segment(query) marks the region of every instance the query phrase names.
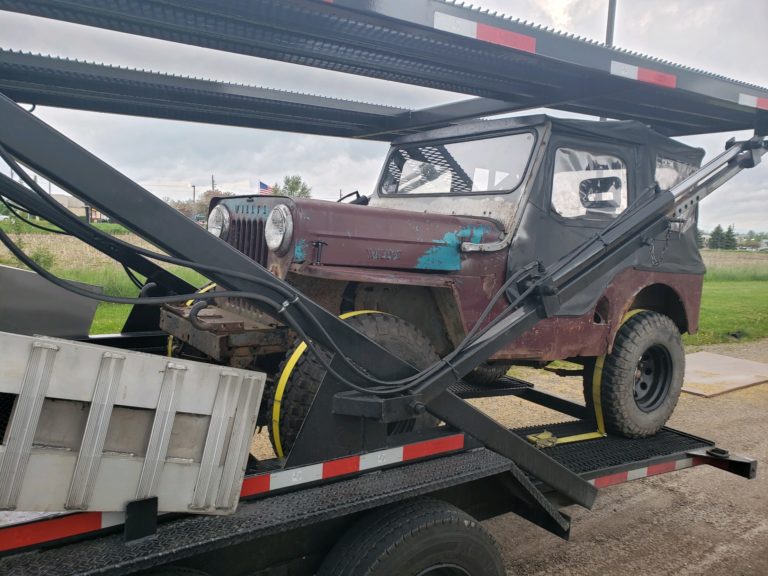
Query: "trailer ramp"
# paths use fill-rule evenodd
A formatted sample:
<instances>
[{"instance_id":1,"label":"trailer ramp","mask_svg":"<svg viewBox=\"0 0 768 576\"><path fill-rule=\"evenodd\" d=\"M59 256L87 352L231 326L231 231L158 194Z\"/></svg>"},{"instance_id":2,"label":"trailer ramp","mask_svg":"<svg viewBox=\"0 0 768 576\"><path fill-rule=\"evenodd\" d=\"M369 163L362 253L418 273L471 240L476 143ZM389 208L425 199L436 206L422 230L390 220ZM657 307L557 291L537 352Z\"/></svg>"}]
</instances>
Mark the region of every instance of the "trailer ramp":
<instances>
[{"instance_id":1,"label":"trailer ramp","mask_svg":"<svg viewBox=\"0 0 768 576\"><path fill-rule=\"evenodd\" d=\"M0 510L122 512L131 501L157 498L159 511L227 514L236 509L252 436L264 386L265 374L52 338L0 333Z\"/></svg>"}]
</instances>

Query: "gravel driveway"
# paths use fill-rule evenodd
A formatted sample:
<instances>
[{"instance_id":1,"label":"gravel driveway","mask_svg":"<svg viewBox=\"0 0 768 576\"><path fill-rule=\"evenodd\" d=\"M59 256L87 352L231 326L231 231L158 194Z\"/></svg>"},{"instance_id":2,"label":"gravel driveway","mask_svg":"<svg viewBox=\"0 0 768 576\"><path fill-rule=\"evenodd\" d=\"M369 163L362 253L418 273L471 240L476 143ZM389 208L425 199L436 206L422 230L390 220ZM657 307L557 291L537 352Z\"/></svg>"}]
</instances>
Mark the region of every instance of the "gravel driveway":
<instances>
[{"instance_id":1,"label":"gravel driveway","mask_svg":"<svg viewBox=\"0 0 768 576\"><path fill-rule=\"evenodd\" d=\"M703 398L684 394L669 425L715 441L733 452L759 459L758 479L748 481L713 468L701 467L602 489L592 512L573 506L566 511L573 516L572 541L565 542L513 515L507 515L488 521L487 525L501 546L509 575L600 576L625 573L640 576L663 575L710 575L715 576L768 575L768 476L764 467L768 459L768 383L712 398ZM768 339L756 342L697 347L694 351L703 350L768 363ZM573 378L561 378L536 372L532 377L540 388L576 399L580 397L580 384ZM511 426L523 413L530 414L530 408L521 405L496 407L489 403L487 410ZM543 409L536 409L532 417L543 422L554 416Z\"/></svg>"}]
</instances>

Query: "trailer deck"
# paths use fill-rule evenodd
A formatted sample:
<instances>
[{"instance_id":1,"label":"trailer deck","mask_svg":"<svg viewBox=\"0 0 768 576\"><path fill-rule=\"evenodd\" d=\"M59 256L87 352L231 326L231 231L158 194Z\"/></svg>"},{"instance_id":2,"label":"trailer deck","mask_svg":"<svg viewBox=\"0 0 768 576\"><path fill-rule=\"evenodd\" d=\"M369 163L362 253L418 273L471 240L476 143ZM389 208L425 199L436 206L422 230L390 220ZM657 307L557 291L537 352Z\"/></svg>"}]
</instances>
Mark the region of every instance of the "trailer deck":
<instances>
[{"instance_id":1,"label":"trailer deck","mask_svg":"<svg viewBox=\"0 0 768 576\"><path fill-rule=\"evenodd\" d=\"M512 469L510 460L479 446L464 434L447 434L443 439L409 444L357 457L357 467L347 458L309 466L280 470L273 460L253 465L243 484L243 500L234 515L213 517L170 515L161 518L156 535L126 544L122 514L89 512L52 517L0 528L0 545L6 557L0 559L0 573L12 575L44 574L55 568L57 574L129 574L172 562L190 561L198 569L221 562L221 553L237 555L257 540L276 539L270 546L259 547L271 553L253 561L257 570L296 560L297 550L295 543L302 530L313 527L313 534L323 534L322 525L342 527L367 510L417 496L432 496L458 504L481 520L508 512L525 513L514 500L499 496L505 492L491 488L504 481ZM543 448L545 453L598 488L706 464L715 466L747 478L755 477L756 461L732 456L716 448L712 442L667 427L655 437L636 440L613 436ZM594 424L587 419L514 429L520 438L546 430L561 438L594 430ZM312 543L306 541L301 556L312 556ZM77 546L61 545L81 539ZM538 484L546 495L552 492ZM584 407L572 404L574 410Z\"/></svg>"},{"instance_id":2,"label":"trailer deck","mask_svg":"<svg viewBox=\"0 0 768 576\"><path fill-rule=\"evenodd\" d=\"M669 135L685 135L765 127L768 104L768 89L617 48L448 0L412 0L408 2L384 2L376 0L301 0L233 2L227 5L211 0L180 3L167 0L26 0L0 0L1 9L224 51L444 90L476 97L464 101L417 110L403 110L301 94L291 94L121 70L5 52L0 55L0 68L7 80L0 80L3 92L20 101L73 108L373 139L388 139L408 131L451 124L464 119L544 107L597 116L640 120Z\"/></svg>"}]
</instances>

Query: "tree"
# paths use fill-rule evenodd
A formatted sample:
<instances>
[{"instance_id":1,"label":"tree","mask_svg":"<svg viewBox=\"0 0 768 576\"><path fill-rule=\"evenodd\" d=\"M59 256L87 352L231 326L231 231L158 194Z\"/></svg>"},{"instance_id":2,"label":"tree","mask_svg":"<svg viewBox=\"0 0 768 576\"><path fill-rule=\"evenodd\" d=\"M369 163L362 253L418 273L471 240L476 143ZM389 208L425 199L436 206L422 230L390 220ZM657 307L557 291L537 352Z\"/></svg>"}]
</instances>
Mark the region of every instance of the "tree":
<instances>
[{"instance_id":1,"label":"tree","mask_svg":"<svg viewBox=\"0 0 768 576\"><path fill-rule=\"evenodd\" d=\"M165 199L168 204L189 218L193 218L199 215L207 216L209 203L215 197L220 197L233 196L234 193L208 189L194 201L192 199L182 200L177 200Z\"/></svg>"},{"instance_id":2,"label":"tree","mask_svg":"<svg viewBox=\"0 0 768 576\"><path fill-rule=\"evenodd\" d=\"M713 231L710 237L708 244L708 248L713 249L722 249L724 240L724 233L721 225L717 225Z\"/></svg>"},{"instance_id":3,"label":"tree","mask_svg":"<svg viewBox=\"0 0 768 576\"><path fill-rule=\"evenodd\" d=\"M726 250L736 250L738 246L737 240L734 231L733 224L727 228L727 229L723 236L723 243L722 248Z\"/></svg>"},{"instance_id":4,"label":"tree","mask_svg":"<svg viewBox=\"0 0 768 576\"><path fill-rule=\"evenodd\" d=\"M276 195L288 196L300 198L311 198L311 187L308 186L299 175L291 175L289 176L285 176L282 184L276 183L273 186L273 194Z\"/></svg>"}]
</instances>

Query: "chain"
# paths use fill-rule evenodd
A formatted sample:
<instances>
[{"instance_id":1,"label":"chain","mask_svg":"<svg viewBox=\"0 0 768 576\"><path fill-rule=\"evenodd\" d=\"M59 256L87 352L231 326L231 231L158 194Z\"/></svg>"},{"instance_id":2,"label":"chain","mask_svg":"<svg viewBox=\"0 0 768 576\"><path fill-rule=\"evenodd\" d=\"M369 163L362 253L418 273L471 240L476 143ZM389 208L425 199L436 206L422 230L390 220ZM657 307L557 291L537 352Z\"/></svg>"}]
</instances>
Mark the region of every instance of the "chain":
<instances>
[{"instance_id":1,"label":"chain","mask_svg":"<svg viewBox=\"0 0 768 576\"><path fill-rule=\"evenodd\" d=\"M672 233L672 225L667 225L666 232L663 246L659 255L657 256L655 248L655 240L650 239L649 244L650 257L652 266L657 267L661 265L664 260L665 254L669 245L670 238Z\"/></svg>"}]
</instances>

